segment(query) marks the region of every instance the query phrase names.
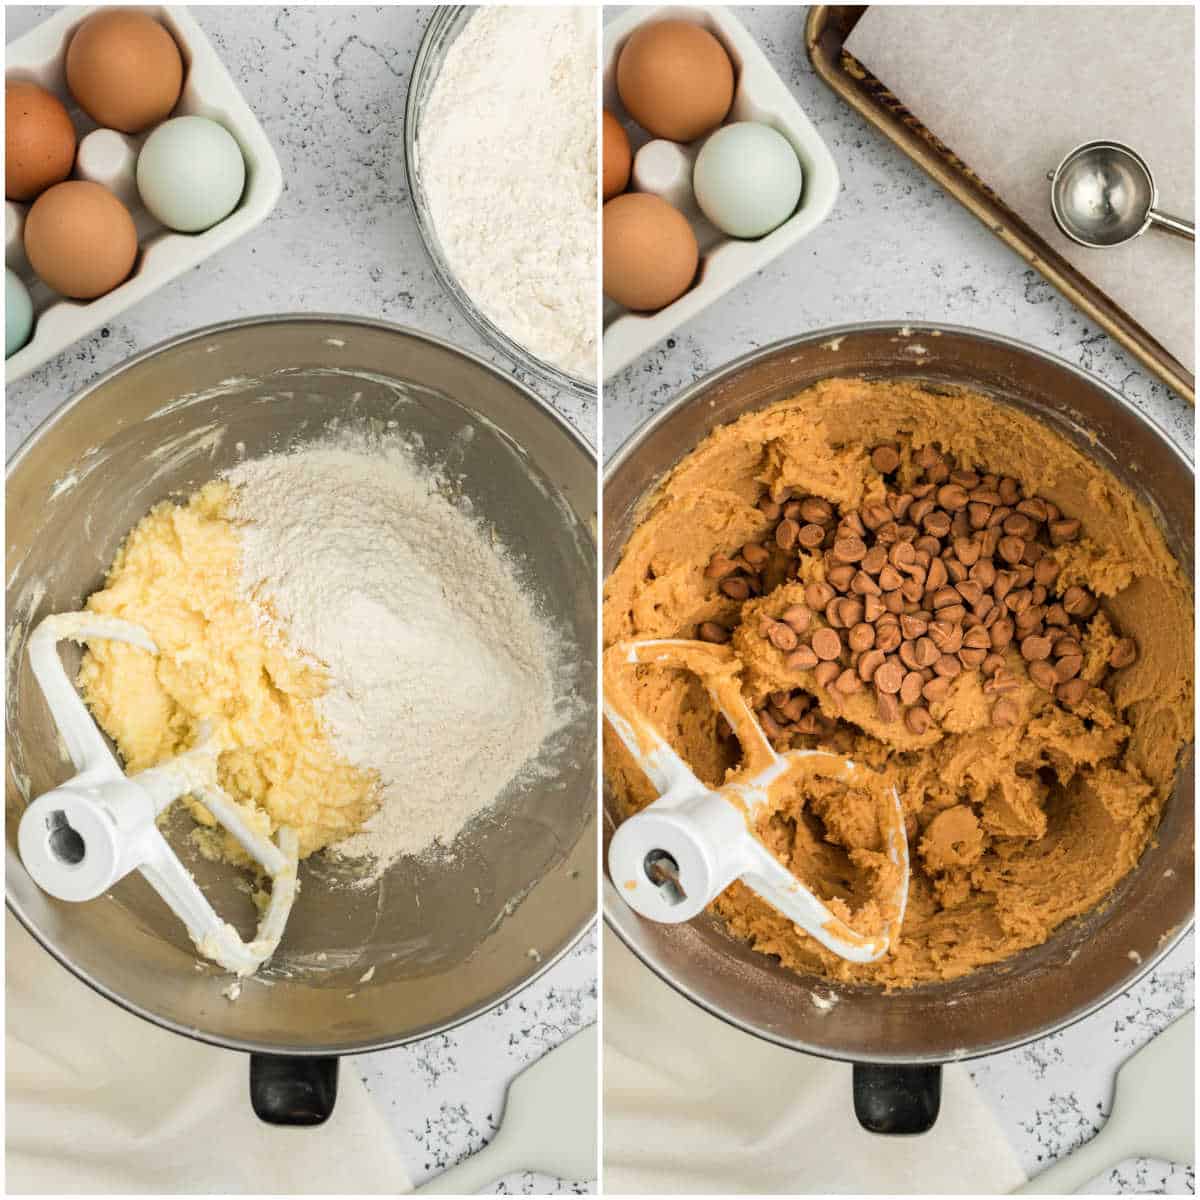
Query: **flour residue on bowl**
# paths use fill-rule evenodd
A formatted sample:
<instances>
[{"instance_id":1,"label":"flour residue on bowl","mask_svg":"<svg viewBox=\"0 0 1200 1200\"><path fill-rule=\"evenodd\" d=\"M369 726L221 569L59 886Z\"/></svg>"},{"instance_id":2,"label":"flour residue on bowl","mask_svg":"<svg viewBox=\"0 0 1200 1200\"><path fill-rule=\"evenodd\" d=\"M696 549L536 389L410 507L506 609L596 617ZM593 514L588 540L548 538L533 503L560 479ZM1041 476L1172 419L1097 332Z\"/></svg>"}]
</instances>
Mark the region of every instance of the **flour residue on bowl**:
<instances>
[{"instance_id":1,"label":"flour residue on bowl","mask_svg":"<svg viewBox=\"0 0 1200 1200\"><path fill-rule=\"evenodd\" d=\"M241 588L271 636L313 662L324 675L325 688L314 704L338 754L378 778L378 810L364 827L336 847L341 855L368 860L366 874L374 879L397 857L449 844L472 817L491 804L556 728L552 638L501 546L447 494L447 484L417 464L396 440L371 447L344 435L340 440L239 464L227 476L234 489L233 515L241 540Z\"/></svg>"}]
</instances>

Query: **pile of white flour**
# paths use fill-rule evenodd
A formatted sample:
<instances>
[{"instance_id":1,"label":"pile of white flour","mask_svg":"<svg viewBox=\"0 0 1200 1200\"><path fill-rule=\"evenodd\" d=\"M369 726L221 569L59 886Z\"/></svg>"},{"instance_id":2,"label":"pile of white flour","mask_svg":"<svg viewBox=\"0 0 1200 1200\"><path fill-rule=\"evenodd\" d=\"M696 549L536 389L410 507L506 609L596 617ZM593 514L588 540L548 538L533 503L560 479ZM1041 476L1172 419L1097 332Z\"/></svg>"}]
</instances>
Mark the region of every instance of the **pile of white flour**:
<instances>
[{"instance_id":1,"label":"pile of white flour","mask_svg":"<svg viewBox=\"0 0 1200 1200\"><path fill-rule=\"evenodd\" d=\"M292 648L314 659L328 672L328 689L317 705L337 751L355 766L379 772L382 806L363 831L338 846L339 853L374 860L374 878L398 855L419 853L437 842L448 845L471 817L495 800L551 731L553 706L550 636L505 559L482 529L444 496L436 481L400 448L337 443L246 462L230 472L243 551L242 587L270 629Z\"/></svg>"},{"instance_id":2,"label":"pile of white flour","mask_svg":"<svg viewBox=\"0 0 1200 1200\"><path fill-rule=\"evenodd\" d=\"M579 378L595 378L596 324L597 153L596 114L597 14L591 7L480 7L452 44L436 80L417 135L419 171L442 250L464 290L491 321L532 354Z\"/></svg>"}]
</instances>

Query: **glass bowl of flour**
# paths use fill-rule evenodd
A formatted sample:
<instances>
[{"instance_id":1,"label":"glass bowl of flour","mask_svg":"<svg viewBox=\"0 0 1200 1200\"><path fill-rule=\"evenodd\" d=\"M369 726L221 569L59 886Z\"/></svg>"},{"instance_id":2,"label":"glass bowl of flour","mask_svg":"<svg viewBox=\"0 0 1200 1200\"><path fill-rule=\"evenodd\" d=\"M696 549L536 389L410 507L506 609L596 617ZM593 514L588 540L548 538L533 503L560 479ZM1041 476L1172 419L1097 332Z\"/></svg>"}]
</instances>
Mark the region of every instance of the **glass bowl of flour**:
<instances>
[{"instance_id":1,"label":"glass bowl of flour","mask_svg":"<svg viewBox=\"0 0 1200 1200\"><path fill-rule=\"evenodd\" d=\"M597 154L595 109L598 18L593 10L577 7L451 7L437 8L416 57L406 107L406 165L408 184L418 228L439 278L481 335L530 377L583 399L595 398L597 344Z\"/></svg>"}]
</instances>

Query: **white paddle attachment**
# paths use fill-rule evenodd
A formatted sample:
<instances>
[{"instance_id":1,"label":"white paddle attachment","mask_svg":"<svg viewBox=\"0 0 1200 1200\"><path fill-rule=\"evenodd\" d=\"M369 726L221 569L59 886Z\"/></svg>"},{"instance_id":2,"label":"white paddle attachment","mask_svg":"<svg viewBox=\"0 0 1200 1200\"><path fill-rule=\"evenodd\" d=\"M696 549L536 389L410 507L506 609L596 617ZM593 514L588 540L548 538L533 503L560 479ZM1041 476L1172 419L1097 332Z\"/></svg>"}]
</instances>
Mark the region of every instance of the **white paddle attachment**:
<instances>
[{"instance_id":1,"label":"white paddle attachment","mask_svg":"<svg viewBox=\"0 0 1200 1200\"><path fill-rule=\"evenodd\" d=\"M777 754L740 691L737 660L730 648L679 638L620 643L606 651L604 662L605 716L660 797L617 827L608 854L610 874L620 895L639 915L665 924L688 921L700 913L736 879L831 951L852 962L865 963L884 957L902 925L909 883L908 847L903 810L893 787L881 821L885 852L900 874L888 906L889 918L879 932L868 935L855 930L781 863L754 833L759 818L770 812L770 793L781 794L815 775L850 784L880 786L874 773L840 756L814 749ZM697 776L638 707L627 685L629 672L641 664L688 670L696 674L742 746L743 764L720 788L710 790Z\"/></svg>"},{"instance_id":2,"label":"white paddle attachment","mask_svg":"<svg viewBox=\"0 0 1200 1200\"><path fill-rule=\"evenodd\" d=\"M29 803L19 823L18 846L23 864L39 887L60 900L80 902L97 898L132 871L139 870L184 923L199 953L240 976L252 975L272 954L280 941L297 889L298 838L290 828L280 828L277 844L251 829L217 781L218 748L209 739L163 764L127 777L68 677L56 645L62 639L84 642L97 638L120 640L155 655L158 649L145 631L132 623L87 612L52 615L43 620L29 639L30 663L77 774ZM245 944L231 925L222 921L158 829L155 820L177 797L193 794L272 879L272 894L253 941Z\"/></svg>"}]
</instances>

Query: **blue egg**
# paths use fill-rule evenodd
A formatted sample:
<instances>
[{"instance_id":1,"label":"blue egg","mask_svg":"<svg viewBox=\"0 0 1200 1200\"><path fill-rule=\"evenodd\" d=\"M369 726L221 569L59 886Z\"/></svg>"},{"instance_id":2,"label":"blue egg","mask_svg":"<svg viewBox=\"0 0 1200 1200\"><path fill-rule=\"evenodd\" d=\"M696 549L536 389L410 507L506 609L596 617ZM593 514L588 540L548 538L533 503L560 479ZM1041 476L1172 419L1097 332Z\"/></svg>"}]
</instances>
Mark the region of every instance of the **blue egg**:
<instances>
[{"instance_id":1,"label":"blue egg","mask_svg":"<svg viewBox=\"0 0 1200 1200\"><path fill-rule=\"evenodd\" d=\"M801 198L804 171L790 142L774 128L756 122L739 122L722 127L705 142L694 165L693 184L697 203L710 222L727 235L743 240L765 236L792 216Z\"/></svg>"},{"instance_id":2,"label":"blue egg","mask_svg":"<svg viewBox=\"0 0 1200 1200\"><path fill-rule=\"evenodd\" d=\"M6 328L6 343L5 358L10 357L28 342L33 328L33 306L28 290L22 280L10 269L6 268L6 293L5 306Z\"/></svg>"}]
</instances>

